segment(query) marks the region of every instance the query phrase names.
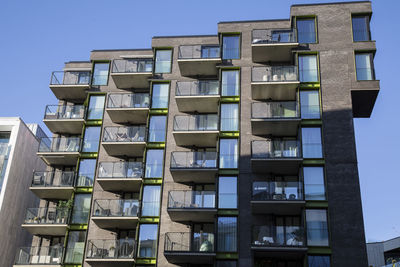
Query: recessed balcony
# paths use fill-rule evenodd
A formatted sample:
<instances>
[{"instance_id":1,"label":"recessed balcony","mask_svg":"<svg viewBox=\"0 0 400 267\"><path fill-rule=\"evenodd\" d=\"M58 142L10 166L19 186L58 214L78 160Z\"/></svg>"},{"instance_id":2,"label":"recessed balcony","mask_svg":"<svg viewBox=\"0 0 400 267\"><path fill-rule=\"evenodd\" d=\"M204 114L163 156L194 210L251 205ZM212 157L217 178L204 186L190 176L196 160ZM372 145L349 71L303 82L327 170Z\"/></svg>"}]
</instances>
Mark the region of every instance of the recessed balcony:
<instances>
[{"instance_id":1,"label":"recessed balcony","mask_svg":"<svg viewBox=\"0 0 400 267\"><path fill-rule=\"evenodd\" d=\"M37 155L49 165L63 165L72 166L76 165L79 155L81 140L79 137L59 137L49 138L41 138Z\"/></svg>"},{"instance_id":2,"label":"recessed balcony","mask_svg":"<svg viewBox=\"0 0 400 267\"><path fill-rule=\"evenodd\" d=\"M219 45L182 45L184 46L179 46L178 63L180 71L182 76L190 76L194 77L201 76L215 76L218 74L218 70L216 66L221 63L220 50Z\"/></svg>"},{"instance_id":3,"label":"recessed balcony","mask_svg":"<svg viewBox=\"0 0 400 267\"><path fill-rule=\"evenodd\" d=\"M263 67L252 67L252 80L251 84L252 92L252 98L256 100L296 100L297 93L297 89L300 83L298 79L297 68L296 66L267 66Z\"/></svg>"},{"instance_id":4,"label":"recessed balcony","mask_svg":"<svg viewBox=\"0 0 400 267\"><path fill-rule=\"evenodd\" d=\"M199 115L194 115L174 116L174 128L173 133L175 141L178 146L187 146L210 147L215 147L219 133L218 123L219 119L217 114L203 114Z\"/></svg>"},{"instance_id":5,"label":"recessed balcony","mask_svg":"<svg viewBox=\"0 0 400 267\"><path fill-rule=\"evenodd\" d=\"M104 190L109 191L120 191L135 192L139 192L141 187L143 175L143 162L100 162L98 172L97 181Z\"/></svg>"},{"instance_id":6,"label":"recessed balcony","mask_svg":"<svg viewBox=\"0 0 400 267\"><path fill-rule=\"evenodd\" d=\"M109 94L108 99L107 106L106 110L111 119L115 123L143 124L147 122L148 115L149 111L149 105L150 101L148 93L134 93L124 94L118 93L120 94Z\"/></svg>"},{"instance_id":7,"label":"recessed balcony","mask_svg":"<svg viewBox=\"0 0 400 267\"><path fill-rule=\"evenodd\" d=\"M94 240L89 240L86 251L86 257L85 261L89 263L93 266L131 266L135 263L136 249L136 241L131 238L127 238L124 240L114 240L110 239Z\"/></svg>"},{"instance_id":8,"label":"recessed balcony","mask_svg":"<svg viewBox=\"0 0 400 267\"><path fill-rule=\"evenodd\" d=\"M139 217L139 201L135 199L117 199L113 200L95 200L93 210L92 219L97 226L101 228L108 229L132 229L136 228Z\"/></svg>"},{"instance_id":9,"label":"recessed balcony","mask_svg":"<svg viewBox=\"0 0 400 267\"><path fill-rule=\"evenodd\" d=\"M125 127L105 127L104 130L102 142L102 145L106 151L110 156L121 156L138 157L142 157L146 146L146 126L129 126Z\"/></svg>"},{"instance_id":10,"label":"recessed balcony","mask_svg":"<svg viewBox=\"0 0 400 267\"><path fill-rule=\"evenodd\" d=\"M148 79L153 76L153 58L144 58L142 59L117 59L113 60L111 76L116 86L121 89L140 88L149 88L149 83Z\"/></svg>"},{"instance_id":11,"label":"recessed balcony","mask_svg":"<svg viewBox=\"0 0 400 267\"><path fill-rule=\"evenodd\" d=\"M296 29L258 29L252 31L252 58L253 62L286 62L291 61L293 57L291 50L299 46L299 43L297 42Z\"/></svg>"},{"instance_id":12,"label":"recessed balcony","mask_svg":"<svg viewBox=\"0 0 400 267\"><path fill-rule=\"evenodd\" d=\"M52 73L50 84L50 88L58 100L67 100L73 102L81 102L85 100L87 95L87 91L90 87L91 75L90 71L56 71Z\"/></svg>"},{"instance_id":13,"label":"recessed balcony","mask_svg":"<svg viewBox=\"0 0 400 267\"><path fill-rule=\"evenodd\" d=\"M205 80L201 81L177 82L175 98L178 108L180 112L191 112L210 113L214 113L218 112L219 106L220 95L219 90L219 81L214 81L210 80L208 81Z\"/></svg>"},{"instance_id":14,"label":"recessed balcony","mask_svg":"<svg viewBox=\"0 0 400 267\"><path fill-rule=\"evenodd\" d=\"M34 235L59 236L65 235L68 225L69 209L62 207L55 207L51 208L28 208L22 227L27 230Z\"/></svg>"},{"instance_id":15,"label":"recessed balcony","mask_svg":"<svg viewBox=\"0 0 400 267\"><path fill-rule=\"evenodd\" d=\"M286 101L284 102L258 102L252 103L252 116L251 120L252 132L255 135L289 136L296 136L298 131L299 126L301 121L298 110L298 106L296 101Z\"/></svg>"},{"instance_id":16,"label":"recessed balcony","mask_svg":"<svg viewBox=\"0 0 400 267\"><path fill-rule=\"evenodd\" d=\"M41 199L56 199L65 200L70 199L74 190L74 186L75 172L71 171L48 171L44 172L34 172L30 189L33 193Z\"/></svg>"},{"instance_id":17,"label":"recessed balcony","mask_svg":"<svg viewBox=\"0 0 400 267\"><path fill-rule=\"evenodd\" d=\"M85 107L81 105L47 105L46 108L43 122L44 122L51 132L55 133L74 134L81 134L84 123L85 115Z\"/></svg>"},{"instance_id":18,"label":"recessed balcony","mask_svg":"<svg viewBox=\"0 0 400 267\"><path fill-rule=\"evenodd\" d=\"M63 247L60 245L55 245L53 246L43 246L23 247L18 249L17 252L14 266L23 267L33 266L40 267L44 266L49 267L61 267L63 258Z\"/></svg>"}]
</instances>

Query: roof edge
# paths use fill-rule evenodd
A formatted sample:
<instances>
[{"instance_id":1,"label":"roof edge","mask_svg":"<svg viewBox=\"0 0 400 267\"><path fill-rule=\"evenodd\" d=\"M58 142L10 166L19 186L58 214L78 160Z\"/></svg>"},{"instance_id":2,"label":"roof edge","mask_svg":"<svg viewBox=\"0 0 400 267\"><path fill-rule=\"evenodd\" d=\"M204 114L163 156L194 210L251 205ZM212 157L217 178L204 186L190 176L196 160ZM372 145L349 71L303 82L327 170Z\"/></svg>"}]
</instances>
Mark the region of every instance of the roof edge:
<instances>
[{"instance_id":1,"label":"roof edge","mask_svg":"<svg viewBox=\"0 0 400 267\"><path fill-rule=\"evenodd\" d=\"M214 34L216 35L178 35L172 36L174 35L168 36L153 36L152 39L170 38L189 38L206 37L218 37L218 35Z\"/></svg>"},{"instance_id":2,"label":"roof edge","mask_svg":"<svg viewBox=\"0 0 400 267\"><path fill-rule=\"evenodd\" d=\"M99 52L116 51L152 51L152 49L150 48L139 48L137 49L95 49L90 51L93 52Z\"/></svg>"},{"instance_id":3,"label":"roof edge","mask_svg":"<svg viewBox=\"0 0 400 267\"><path fill-rule=\"evenodd\" d=\"M345 4L349 4L366 3L371 3L371 1L349 1L345 2L337 2L325 3L303 4L297 4L291 5L291 7L304 6L310 6L327 5L334 5Z\"/></svg>"},{"instance_id":4,"label":"roof edge","mask_svg":"<svg viewBox=\"0 0 400 267\"><path fill-rule=\"evenodd\" d=\"M222 24L239 23L243 23L260 22L266 22L283 21L290 21L290 19L269 19L265 20L247 20L231 21L224 21L218 22L218 24Z\"/></svg>"}]
</instances>

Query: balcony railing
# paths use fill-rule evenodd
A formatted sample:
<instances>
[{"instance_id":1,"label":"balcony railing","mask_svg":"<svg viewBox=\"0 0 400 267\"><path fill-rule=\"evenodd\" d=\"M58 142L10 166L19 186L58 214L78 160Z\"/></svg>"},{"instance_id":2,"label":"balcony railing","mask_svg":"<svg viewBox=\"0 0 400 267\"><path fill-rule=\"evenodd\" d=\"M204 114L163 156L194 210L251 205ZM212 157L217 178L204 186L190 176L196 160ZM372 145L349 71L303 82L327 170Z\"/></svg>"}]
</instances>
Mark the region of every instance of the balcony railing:
<instances>
[{"instance_id":1,"label":"balcony railing","mask_svg":"<svg viewBox=\"0 0 400 267\"><path fill-rule=\"evenodd\" d=\"M252 201L284 201L286 200L291 201L300 200L304 200L303 191L303 183L297 180L296 181L296 177L290 178L292 177L286 179L273 181L257 181L253 182L253 190Z\"/></svg>"},{"instance_id":2,"label":"balcony railing","mask_svg":"<svg viewBox=\"0 0 400 267\"><path fill-rule=\"evenodd\" d=\"M98 178L139 178L143 177L143 163L141 162L101 162L100 161L99 166Z\"/></svg>"},{"instance_id":3,"label":"balcony railing","mask_svg":"<svg viewBox=\"0 0 400 267\"><path fill-rule=\"evenodd\" d=\"M176 96L210 96L219 95L219 82L217 81L196 81L192 82L188 81L190 82L177 82L176 91Z\"/></svg>"},{"instance_id":4,"label":"balcony railing","mask_svg":"<svg viewBox=\"0 0 400 267\"><path fill-rule=\"evenodd\" d=\"M39 152L79 152L80 148L81 139L78 137L57 137L51 138L45 137L47 138L41 138L40 141L39 148Z\"/></svg>"},{"instance_id":5,"label":"balcony railing","mask_svg":"<svg viewBox=\"0 0 400 267\"><path fill-rule=\"evenodd\" d=\"M293 101L287 101L285 102L258 102L252 103L252 118L257 119L279 119L298 118L299 116L298 107L297 102Z\"/></svg>"},{"instance_id":6,"label":"balcony railing","mask_svg":"<svg viewBox=\"0 0 400 267\"><path fill-rule=\"evenodd\" d=\"M34 172L31 186L34 187L70 187L74 186L75 172L71 171L47 171L43 172Z\"/></svg>"},{"instance_id":7,"label":"balcony railing","mask_svg":"<svg viewBox=\"0 0 400 267\"><path fill-rule=\"evenodd\" d=\"M218 115L214 114L207 114L205 115L195 115L179 116L175 116L174 119L174 131L218 131Z\"/></svg>"},{"instance_id":8,"label":"balcony railing","mask_svg":"<svg viewBox=\"0 0 400 267\"><path fill-rule=\"evenodd\" d=\"M297 68L296 66L268 66L264 67L253 67L252 70L252 82L293 82L298 81Z\"/></svg>"},{"instance_id":9,"label":"balcony railing","mask_svg":"<svg viewBox=\"0 0 400 267\"><path fill-rule=\"evenodd\" d=\"M62 261L63 251L63 247L60 245L56 245L54 246L28 247L23 247L18 249L15 260L15 265L61 265Z\"/></svg>"},{"instance_id":10,"label":"balcony railing","mask_svg":"<svg viewBox=\"0 0 400 267\"><path fill-rule=\"evenodd\" d=\"M104 130L103 138L103 142L145 142L146 140L146 127L144 126L131 126L129 127L105 127Z\"/></svg>"},{"instance_id":11,"label":"balcony railing","mask_svg":"<svg viewBox=\"0 0 400 267\"><path fill-rule=\"evenodd\" d=\"M67 72L61 71L54 71L52 74L50 84L53 85L88 85L90 84L91 76L91 72L89 71L65 71Z\"/></svg>"},{"instance_id":12,"label":"balcony railing","mask_svg":"<svg viewBox=\"0 0 400 267\"><path fill-rule=\"evenodd\" d=\"M193 209L206 209L215 208L215 191L169 191L168 206L169 209L186 209L184 208Z\"/></svg>"},{"instance_id":13,"label":"balcony railing","mask_svg":"<svg viewBox=\"0 0 400 267\"><path fill-rule=\"evenodd\" d=\"M171 152L171 168L189 168L198 169L217 168L217 152L213 152Z\"/></svg>"},{"instance_id":14,"label":"balcony railing","mask_svg":"<svg viewBox=\"0 0 400 267\"><path fill-rule=\"evenodd\" d=\"M152 72L153 68L153 60L151 59L115 59L114 61L113 59L112 69L112 73L137 73Z\"/></svg>"},{"instance_id":15,"label":"balcony railing","mask_svg":"<svg viewBox=\"0 0 400 267\"><path fill-rule=\"evenodd\" d=\"M179 46L179 51L178 58L181 59L193 59L220 58L220 49L219 45L182 45L184 46Z\"/></svg>"},{"instance_id":16,"label":"balcony railing","mask_svg":"<svg viewBox=\"0 0 400 267\"><path fill-rule=\"evenodd\" d=\"M252 246L261 247L301 247L305 246L305 232L303 227L295 224L291 225L269 225L253 226L252 231Z\"/></svg>"},{"instance_id":17,"label":"balcony railing","mask_svg":"<svg viewBox=\"0 0 400 267\"><path fill-rule=\"evenodd\" d=\"M202 253L213 253L215 249L214 242L214 233L208 233L202 232L198 233L182 232L170 232L165 234L165 239L164 252L186 252L191 253L189 252Z\"/></svg>"},{"instance_id":18,"label":"balcony railing","mask_svg":"<svg viewBox=\"0 0 400 267\"><path fill-rule=\"evenodd\" d=\"M66 208L56 207L52 207L54 208L28 208L27 211L24 222L24 224L66 224L68 220L69 214L69 210Z\"/></svg>"},{"instance_id":19,"label":"balcony railing","mask_svg":"<svg viewBox=\"0 0 400 267\"><path fill-rule=\"evenodd\" d=\"M148 108L150 102L148 93L137 93L133 94L110 94L108 98L108 101L107 108Z\"/></svg>"},{"instance_id":20,"label":"balcony railing","mask_svg":"<svg viewBox=\"0 0 400 267\"><path fill-rule=\"evenodd\" d=\"M131 238L127 238L123 240L111 240L107 239L99 240L89 240L86 254L86 258L89 259L133 259L135 256L136 241Z\"/></svg>"},{"instance_id":21,"label":"balcony railing","mask_svg":"<svg viewBox=\"0 0 400 267\"><path fill-rule=\"evenodd\" d=\"M252 31L252 43L255 44L261 44L282 43L296 43L297 41L296 29L258 29Z\"/></svg>"},{"instance_id":22,"label":"balcony railing","mask_svg":"<svg viewBox=\"0 0 400 267\"><path fill-rule=\"evenodd\" d=\"M94 217L138 217L139 209L139 201L135 199L118 199L114 200L95 200L93 214Z\"/></svg>"},{"instance_id":23,"label":"balcony railing","mask_svg":"<svg viewBox=\"0 0 400 267\"><path fill-rule=\"evenodd\" d=\"M45 112L44 119L58 119L62 120L71 119L84 119L85 113L85 107L81 105L47 105L46 108Z\"/></svg>"},{"instance_id":24,"label":"balcony railing","mask_svg":"<svg viewBox=\"0 0 400 267\"><path fill-rule=\"evenodd\" d=\"M268 159L269 158L300 158L300 142L297 140L268 140L266 141L252 141L252 158Z\"/></svg>"}]
</instances>

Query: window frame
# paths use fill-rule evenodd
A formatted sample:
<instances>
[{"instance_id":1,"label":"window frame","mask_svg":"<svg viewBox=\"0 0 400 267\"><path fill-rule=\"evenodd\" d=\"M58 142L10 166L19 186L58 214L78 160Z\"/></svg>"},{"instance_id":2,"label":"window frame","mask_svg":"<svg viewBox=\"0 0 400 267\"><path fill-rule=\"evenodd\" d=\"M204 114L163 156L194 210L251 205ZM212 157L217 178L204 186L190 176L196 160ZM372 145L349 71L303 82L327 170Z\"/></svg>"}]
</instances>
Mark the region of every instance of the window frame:
<instances>
[{"instance_id":1,"label":"window frame","mask_svg":"<svg viewBox=\"0 0 400 267\"><path fill-rule=\"evenodd\" d=\"M301 155L303 159L324 159L324 150L323 135L323 131L322 126L310 126L308 127L302 127L300 128L301 134ZM304 155L304 151L303 134L303 129L320 129L320 137L321 143L320 141L321 147L321 157L305 157Z\"/></svg>"},{"instance_id":2,"label":"window frame","mask_svg":"<svg viewBox=\"0 0 400 267\"><path fill-rule=\"evenodd\" d=\"M368 42L372 41L371 30L370 24L371 18L372 13L352 13L351 16L351 25L352 41L355 42ZM353 18L355 18L356 17L364 17L366 22L366 26L368 35L368 40L364 40L358 41L354 40L354 29Z\"/></svg>"},{"instance_id":3,"label":"window frame","mask_svg":"<svg viewBox=\"0 0 400 267\"><path fill-rule=\"evenodd\" d=\"M303 16L297 16L295 17L296 37L298 43L300 43L298 39L298 26L297 24L298 20L309 20L313 19L314 21L314 25L315 41L311 43L303 43L306 44L317 44L319 43L318 32L318 25L317 16L315 15L307 15Z\"/></svg>"},{"instance_id":4,"label":"window frame","mask_svg":"<svg viewBox=\"0 0 400 267\"><path fill-rule=\"evenodd\" d=\"M298 100L300 112L299 112L300 114L299 115L302 120L321 120L322 118L322 108L321 93L320 88L316 88L318 89L300 89L299 92L299 100ZM301 96L303 92L317 92L318 96L318 107L319 113L318 111L319 117L320 118L303 118L302 115L302 106L306 106L304 105L302 105Z\"/></svg>"},{"instance_id":5,"label":"window frame","mask_svg":"<svg viewBox=\"0 0 400 267\"><path fill-rule=\"evenodd\" d=\"M217 185L217 197L218 195L217 201L217 205L218 209L238 209L239 202L238 193L238 177L234 175L231 176L227 175L220 175L222 176L218 176ZM220 205L221 203L220 198L221 200L220 193L220 179L222 178L235 179L236 193L235 198L236 196L236 201L235 206L237 207L221 207Z\"/></svg>"},{"instance_id":6,"label":"window frame","mask_svg":"<svg viewBox=\"0 0 400 267\"><path fill-rule=\"evenodd\" d=\"M241 68L233 67L235 68L221 68L220 71L220 82L219 87L220 97L240 97L241 91ZM225 72L237 72L238 74L238 85L237 83L238 90L238 94L236 95L223 95L223 73Z\"/></svg>"},{"instance_id":7,"label":"window frame","mask_svg":"<svg viewBox=\"0 0 400 267\"><path fill-rule=\"evenodd\" d=\"M155 48L154 51L154 55L153 72L155 74L168 74L172 73L173 63L173 56L174 48L172 47L168 47L164 48ZM171 51L170 62L170 67L169 72L156 72L157 58L157 51Z\"/></svg>"},{"instance_id":8,"label":"window frame","mask_svg":"<svg viewBox=\"0 0 400 267\"><path fill-rule=\"evenodd\" d=\"M238 252L239 248L238 249L239 233L239 227L238 223L239 221L237 216L218 216L216 220L216 248L216 252L225 253L233 253ZM235 226L236 232L236 243L233 245L235 246L235 250L229 251L231 250L219 250L221 241L220 243L219 233L220 235L219 226L219 220L225 218L234 218L236 221L236 228Z\"/></svg>"},{"instance_id":9,"label":"window frame","mask_svg":"<svg viewBox=\"0 0 400 267\"><path fill-rule=\"evenodd\" d=\"M239 140L238 138L220 138L218 144L218 164L219 169L238 169L239 167L239 159L240 155L239 148L240 145ZM228 155L233 158L233 160L235 159L235 155L236 155L236 167L222 167L221 162L222 162L221 158L221 141L223 140L236 140L236 154L232 154ZM226 155L228 154L223 154Z\"/></svg>"},{"instance_id":10,"label":"window frame","mask_svg":"<svg viewBox=\"0 0 400 267\"><path fill-rule=\"evenodd\" d=\"M110 73L111 67L111 61L109 60L100 60L98 61L93 61L92 68L91 79L90 84L93 86L108 86ZM108 68L107 79L106 83L101 85L93 83L95 79L94 78L95 72L95 68L96 64L108 64Z\"/></svg>"},{"instance_id":11,"label":"window frame","mask_svg":"<svg viewBox=\"0 0 400 267\"><path fill-rule=\"evenodd\" d=\"M136 257L138 258L142 258L153 259L157 258L158 249L159 233L160 229L159 224L155 223L144 223L140 224L138 228L139 228L137 232L138 232L137 237L137 248ZM155 237L156 237L154 241L155 243L155 253L154 257L144 257L140 256L140 254L141 230L143 226L147 226L148 225L152 225L153 227L155 226L157 230L156 229Z\"/></svg>"},{"instance_id":12,"label":"window frame","mask_svg":"<svg viewBox=\"0 0 400 267\"><path fill-rule=\"evenodd\" d=\"M374 62L375 52L377 51L364 50L357 50L355 51L354 52L354 65L355 69L354 74L355 72L355 78L357 82L368 81L376 81L375 70ZM360 80L358 79L357 70L357 62L356 58L358 54L359 55L361 54L369 54L370 56L369 61L370 59L371 71L371 80Z\"/></svg>"},{"instance_id":13,"label":"window frame","mask_svg":"<svg viewBox=\"0 0 400 267\"><path fill-rule=\"evenodd\" d=\"M169 108L169 103L171 87L171 83L169 81L167 82L152 82L151 85L151 95L149 96L150 100L150 104L149 105L150 109L163 109L165 110ZM154 89L153 91L154 85L167 85L168 87L168 93L167 98L166 107L153 107L153 103Z\"/></svg>"},{"instance_id":14,"label":"window frame","mask_svg":"<svg viewBox=\"0 0 400 267\"><path fill-rule=\"evenodd\" d=\"M309 209L305 209L305 221L306 239L306 243L308 247L330 247L331 243L330 236L330 229L329 224L330 226L329 220L329 216L328 209L324 208L307 208ZM321 211L325 211L326 219L326 225L327 243L329 244L325 245L319 245L321 244L315 245L311 245L308 243L309 237L308 232L307 213L307 211L316 211L314 210Z\"/></svg>"},{"instance_id":15,"label":"window frame","mask_svg":"<svg viewBox=\"0 0 400 267\"><path fill-rule=\"evenodd\" d=\"M297 65L298 79L300 83L320 83L320 74L319 57L319 53L317 52L311 52L307 53L301 52L303 53L297 53ZM315 56L316 58L316 65L317 77L317 81L301 81L300 68L300 57L302 57L303 56Z\"/></svg>"},{"instance_id":16,"label":"window frame","mask_svg":"<svg viewBox=\"0 0 400 267\"><path fill-rule=\"evenodd\" d=\"M221 33L220 42L221 46L220 50L220 54L221 60L240 60L241 58L242 52L241 54L242 42L242 36L241 32L234 32L230 33L229 32L225 33ZM238 58L224 58L224 37L234 37L236 36L238 37L239 45Z\"/></svg>"},{"instance_id":17,"label":"window frame","mask_svg":"<svg viewBox=\"0 0 400 267\"><path fill-rule=\"evenodd\" d=\"M152 115L149 117L148 130L148 141L146 142L157 143L165 143L166 141L167 123L168 119L166 115ZM152 118L156 118L157 116L158 118L162 117L166 120L165 121L163 132L163 141L152 141L150 140L151 136L151 127ZM162 130L154 129L157 131L161 131Z\"/></svg>"},{"instance_id":18,"label":"window frame","mask_svg":"<svg viewBox=\"0 0 400 267\"><path fill-rule=\"evenodd\" d=\"M240 128L240 116L239 103L233 102L227 102L225 103L220 103L220 112L219 127L220 131L229 132L239 132ZM229 105L236 105L236 109L237 113L232 115L235 115L232 117L225 117L223 118L223 106L227 106ZM226 130L222 129L223 123L223 119L225 119L225 120L229 119L233 121L233 122L230 123L237 125L237 129L233 130L232 129ZM236 114L236 123L235 120L235 116ZM231 115L233 114L228 114Z\"/></svg>"},{"instance_id":19,"label":"window frame","mask_svg":"<svg viewBox=\"0 0 400 267\"><path fill-rule=\"evenodd\" d=\"M301 170L301 174L303 182L303 190L304 200L307 201L327 201L327 184L326 177L325 166L321 165L305 165ZM307 199L306 194L306 188L305 175L304 168L322 168L322 177L324 192L324 199Z\"/></svg>"}]
</instances>

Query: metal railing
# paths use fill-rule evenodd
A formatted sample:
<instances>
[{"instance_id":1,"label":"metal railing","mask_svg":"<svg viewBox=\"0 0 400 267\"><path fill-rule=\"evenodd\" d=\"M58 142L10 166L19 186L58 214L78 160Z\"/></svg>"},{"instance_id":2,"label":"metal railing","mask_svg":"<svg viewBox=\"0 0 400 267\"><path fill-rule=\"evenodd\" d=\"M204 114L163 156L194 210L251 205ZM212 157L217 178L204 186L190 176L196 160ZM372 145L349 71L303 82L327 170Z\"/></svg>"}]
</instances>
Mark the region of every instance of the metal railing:
<instances>
[{"instance_id":1,"label":"metal railing","mask_svg":"<svg viewBox=\"0 0 400 267\"><path fill-rule=\"evenodd\" d=\"M201 115L186 115L180 116L182 115L176 116L174 118L174 131L218 131L218 124L219 118L217 114L203 114Z\"/></svg>"},{"instance_id":2,"label":"metal railing","mask_svg":"<svg viewBox=\"0 0 400 267\"><path fill-rule=\"evenodd\" d=\"M171 163L170 168L189 168L198 169L217 168L217 152L205 151L199 152L171 152Z\"/></svg>"},{"instance_id":3,"label":"metal railing","mask_svg":"<svg viewBox=\"0 0 400 267\"><path fill-rule=\"evenodd\" d=\"M93 217L137 217L139 213L139 204L140 204L139 200L133 199L123 199L107 200L95 200L94 204L93 213Z\"/></svg>"},{"instance_id":4,"label":"metal railing","mask_svg":"<svg viewBox=\"0 0 400 267\"><path fill-rule=\"evenodd\" d=\"M183 209L187 208L192 209L206 209L215 208L215 191L189 191L191 190L180 191L170 191L168 195L168 208L173 209Z\"/></svg>"},{"instance_id":5,"label":"metal railing","mask_svg":"<svg viewBox=\"0 0 400 267\"><path fill-rule=\"evenodd\" d=\"M255 44L260 44L281 43L296 43L297 41L296 29L257 29L252 31L252 43Z\"/></svg>"},{"instance_id":6,"label":"metal railing","mask_svg":"<svg viewBox=\"0 0 400 267\"><path fill-rule=\"evenodd\" d=\"M298 77L297 66L267 66L263 67L253 67L252 70L252 82L293 82L298 81Z\"/></svg>"},{"instance_id":7,"label":"metal railing","mask_svg":"<svg viewBox=\"0 0 400 267\"><path fill-rule=\"evenodd\" d=\"M252 103L252 118L257 119L278 119L295 118L299 118L298 106L296 101L284 101L280 102L256 102Z\"/></svg>"},{"instance_id":8,"label":"metal railing","mask_svg":"<svg viewBox=\"0 0 400 267\"><path fill-rule=\"evenodd\" d=\"M44 119L58 119L62 120L67 119L84 119L85 115L85 107L82 105L47 105L46 108L45 112Z\"/></svg>"},{"instance_id":9,"label":"metal railing","mask_svg":"<svg viewBox=\"0 0 400 267\"><path fill-rule=\"evenodd\" d=\"M274 200L278 201L287 200L291 201L300 200L304 200L303 191L303 183L295 179L283 179L285 180L265 181L254 181L253 184L252 200L257 201L269 201Z\"/></svg>"},{"instance_id":10,"label":"metal railing","mask_svg":"<svg viewBox=\"0 0 400 267\"><path fill-rule=\"evenodd\" d=\"M219 81L217 81L211 80L207 81L203 80L205 81L185 81L177 82L176 89L176 96L202 96L215 95L219 95Z\"/></svg>"},{"instance_id":11,"label":"metal railing","mask_svg":"<svg viewBox=\"0 0 400 267\"><path fill-rule=\"evenodd\" d=\"M74 181L76 173L73 171L35 171L33 174L32 182L31 186L34 187L70 187L74 186Z\"/></svg>"},{"instance_id":12,"label":"metal railing","mask_svg":"<svg viewBox=\"0 0 400 267\"><path fill-rule=\"evenodd\" d=\"M142 73L149 72L151 73L153 69L153 59L114 59L112 65L112 73Z\"/></svg>"},{"instance_id":13,"label":"metal railing","mask_svg":"<svg viewBox=\"0 0 400 267\"><path fill-rule=\"evenodd\" d=\"M178 59L195 59L216 58L220 58L220 49L219 45L183 45L179 47Z\"/></svg>"},{"instance_id":14,"label":"metal railing","mask_svg":"<svg viewBox=\"0 0 400 267\"><path fill-rule=\"evenodd\" d=\"M100 162L99 165L98 178L139 178L143 177L143 170L144 170L142 162Z\"/></svg>"},{"instance_id":15,"label":"metal railing","mask_svg":"<svg viewBox=\"0 0 400 267\"><path fill-rule=\"evenodd\" d=\"M40 139L39 150L39 152L79 152L80 148L81 140L79 137L56 137L50 138L46 137Z\"/></svg>"},{"instance_id":16,"label":"metal railing","mask_svg":"<svg viewBox=\"0 0 400 267\"><path fill-rule=\"evenodd\" d=\"M127 238L120 240L105 239L93 240L89 240L86 255L86 259L132 259L135 257L136 243L135 239L131 238Z\"/></svg>"},{"instance_id":17,"label":"metal railing","mask_svg":"<svg viewBox=\"0 0 400 267\"><path fill-rule=\"evenodd\" d=\"M107 108L148 108L149 106L150 101L149 94L147 93L130 93L128 94L109 94L108 99Z\"/></svg>"},{"instance_id":18,"label":"metal railing","mask_svg":"<svg viewBox=\"0 0 400 267\"><path fill-rule=\"evenodd\" d=\"M50 83L52 85L89 85L91 80L91 72L89 71L54 71L51 76L51 80Z\"/></svg>"},{"instance_id":19,"label":"metal railing","mask_svg":"<svg viewBox=\"0 0 400 267\"><path fill-rule=\"evenodd\" d=\"M165 234L165 238L164 251L167 252L185 252L208 253L212 253L215 251L214 240L214 233L209 233L201 232L197 233L183 232L169 232Z\"/></svg>"},{"instance_id":20,"label":"metal railing","mask_svg":"<svg viewBox=\"0 0 400 267\"><path fill-rule=\"evenodd\" d=\"M252 158L297 158L301 157L300 148L300 142L297 140L265 140L261 141L252 141Z\"/></svg>"},{"instance_id":21,"label":"metal railing","mask_svg":"<svg viewBox=\"0 0 400 267\"><path fill-rule=\"evenodd\" d=\"M126 127L105 127L104 130L103 138L103 142L145 142L147 137L146 132L146 126L128 126Z\"/></svg>"},{"instance_id":22,"label":"metal railing","mask_svg":"<svg viewBox=\"0 0 400 267\"><path fill-rule=\"evenodd\" d=\"M259 226L252 226L252 246L265 247L288 247L286 246L295 247L301 247L305 246L305 234L304 227L296 225L286 226L282 225L263 225Z\"/></svg>"},{"instance_id":23,"label":"metal railing","mask_svg":"<svg viewBox=\"0 0 400 267\"><path fill-rule=\"evenodd\" d=\"M53 207L51 208L28 208L27 211L24 222L24 224L65 224L68 222L69 212L69 208Z\"/></svg>"},{"instance_id":24,"label":"metal railing","mask_svg":"<svg viewBox=\"0 0 400 267\"><path fill-rule=\"evenodd\" d=\"M15 265L61 265L63 256L63 247L60 245L56 245L52 246L42 246L22 247L17 250L15 261Z\"/></svg>"}]
</instances>

